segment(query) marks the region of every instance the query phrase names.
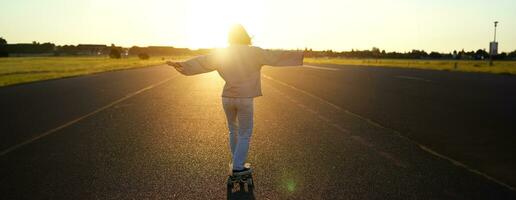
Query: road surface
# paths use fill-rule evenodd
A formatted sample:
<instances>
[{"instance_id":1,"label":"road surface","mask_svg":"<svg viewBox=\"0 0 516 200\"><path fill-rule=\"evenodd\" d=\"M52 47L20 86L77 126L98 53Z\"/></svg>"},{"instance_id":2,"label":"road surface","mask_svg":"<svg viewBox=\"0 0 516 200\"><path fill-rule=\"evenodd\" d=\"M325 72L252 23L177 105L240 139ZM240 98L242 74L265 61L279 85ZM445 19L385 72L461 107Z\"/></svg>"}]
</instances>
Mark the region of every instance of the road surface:
<instances>
[{"instance_id":1,"label":"road surface","mask_svg":"<svg viewBox=\"0 0 516 200\"><path fill-rule=\"evenodd\" d=\"M253 166L256 187L253 192L226 190L225 183L230 159L227 134L220 96L223 81L214 73L190 77L183 76L165 66L105 73L0 88L1 124L0 180L2 199L291 199L515 199L515 158L514 135L516 78L509 76L433 71L324 65L311 65L306 67L265 68L262 82L264 95L255 100L255 124L249 159Z\"/></svg>"}]
</instances>

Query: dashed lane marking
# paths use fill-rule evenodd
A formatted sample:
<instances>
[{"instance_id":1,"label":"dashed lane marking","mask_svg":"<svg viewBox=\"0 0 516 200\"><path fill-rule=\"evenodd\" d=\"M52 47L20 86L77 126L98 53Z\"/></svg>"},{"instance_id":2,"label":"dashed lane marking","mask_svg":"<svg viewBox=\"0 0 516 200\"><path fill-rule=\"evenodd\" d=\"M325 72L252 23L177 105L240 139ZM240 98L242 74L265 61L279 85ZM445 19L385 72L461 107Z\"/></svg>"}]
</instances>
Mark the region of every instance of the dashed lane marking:
<instances>
[{"instance_id":1,"label":"dashed lane marking","mask_svg":"<svg viewBox=\"0 0 516 200\"><path fill-rule=\"evenodd\" d=\"M427 147L423 145L419 145L420 148L425 151L433 155L442 159L447 160L452 163L452 164L466 169L471 172L481 176L489 180L505 187L513 191L516 191L516 188L503 182L498 180L495 178L483 173L483 172L477 170L472 168L467 165L464 164L444 155L438 153Z\"/></svg>"},{"instance_id":2,"label":"dashed lane marking","mask_svg":"<svg viewBox=\"0 0 516 200\"><path fill-rule=\"evenodd\" d=\"M396 76L396 78L403 79L411 80L422 81L426 82L430 82L432 81L423 78L411 76L405 76L399 75L401 76Z\"/></svg>"},{"instance_id":3,"label":"dashed lane marking","mask_svg":"<svg viewBox=\"0 0 516 200\"><path fill-rule=\"evenodd\" d=\"M304 110L316 116L316 117L329 124L332 124L332 126L341 132L347 134L351 134L350 138L356 141L360 144L365 146L369 148L374 152L388 160L390 160L395 165L402 168L407 168L408 165L404 163L399 159L392 155L386 152L376 149L374 145L361 137L357 135L352 135L351 132L335 123L332 123L331 119L328 118L323 115L315 110L312 109L308 107L301 103L295 103L295 100L291 97L275 88L271 86L271 87L274 91L278 93L284 98L292 102Z\"/></svg>"},{"instance_id":4,"label":"dashed lane marking","mask_svg":"<svg viewBox=\"0 0 516 200\"><path fill-rule=\"evenodd\" d=\"M318 100L336 109L336 110L344 112L359 119L363 120L372 125L392 132L396 134L397 136L413 143L419 146L423 151L427 152L432 155L452 163L454 165L462 168L472 173L476 174L504 187L512 191L516 191L516 188L484 173L454 159L441 154L411 139L404 136L398 131L384 126L372 120L342 108L322 98L303 90L281 81L275 79L271 77L264 74L263 77L286 87L294 90L313 98Z\"/></svg>"}]
</instances>

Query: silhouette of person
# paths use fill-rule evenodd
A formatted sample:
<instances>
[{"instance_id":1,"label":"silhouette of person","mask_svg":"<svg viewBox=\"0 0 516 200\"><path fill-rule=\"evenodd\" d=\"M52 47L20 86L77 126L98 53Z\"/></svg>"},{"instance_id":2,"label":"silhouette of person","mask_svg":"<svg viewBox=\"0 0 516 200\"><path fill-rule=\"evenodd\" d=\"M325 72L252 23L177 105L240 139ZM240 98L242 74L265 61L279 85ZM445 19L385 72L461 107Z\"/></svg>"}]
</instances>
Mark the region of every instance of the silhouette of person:
<instances>
[{"instance_id":1,"label":"silhouette of person","mask_svg":"<svg viewBox=\"0 0 516 200\"><path fill-rule=\"evenodd\" d=\"M177 71L185 75L194 75L209 72L216 70L220 76L224 79L225 83L222 94L222 103L227 119L227 124L229 131L229 144L232 157L232 165L233 175L242 175L251 173L251 169L244 166L248 153L250 140L253 130L253 109L254 105L253 101L255 97L262 96L261 85L261 68L266 65L273 66L297 66L303 64L303 52L279 51L265 50L251 45L251 39L244 27L238 24L229 29L228 40L229 46L225 48L217 50L209 55L198 56L183 62L176 62L168 61L167 64L174 67Z\"/></svg>"}]
</instances>

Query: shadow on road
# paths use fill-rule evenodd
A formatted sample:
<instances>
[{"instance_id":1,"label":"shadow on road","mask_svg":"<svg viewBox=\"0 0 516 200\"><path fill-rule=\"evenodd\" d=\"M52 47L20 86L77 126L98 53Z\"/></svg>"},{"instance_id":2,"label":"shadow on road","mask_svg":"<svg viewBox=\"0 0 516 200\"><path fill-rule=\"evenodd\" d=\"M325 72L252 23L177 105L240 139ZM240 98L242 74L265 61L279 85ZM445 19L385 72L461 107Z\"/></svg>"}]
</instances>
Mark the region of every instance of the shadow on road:
<instances>
[{"instance_id":1,"label":"shadow on road","mask_svg":"<svg viewBox=\"0 0 516 200\"><path fill-rule=\"evenodd\" d=\"M245 187L239 187L238 186L235 192L232 188L228 188L227 191L227 199L230 200L255 200L253 188L248 188L247 192L245 189Z\"/></svg>"}]
</instances>

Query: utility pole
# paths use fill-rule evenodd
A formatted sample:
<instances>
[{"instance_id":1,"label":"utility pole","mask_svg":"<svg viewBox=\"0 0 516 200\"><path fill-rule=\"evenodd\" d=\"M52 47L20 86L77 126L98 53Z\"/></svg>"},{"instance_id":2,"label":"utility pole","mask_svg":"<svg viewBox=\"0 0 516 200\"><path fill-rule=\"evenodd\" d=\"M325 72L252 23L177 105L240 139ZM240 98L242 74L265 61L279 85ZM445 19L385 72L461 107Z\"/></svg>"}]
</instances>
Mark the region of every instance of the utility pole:
<instances>
[{"instance_id":1,"label":"utility pole","mask_svg":"<svg viewBox=\"0 0 516 200\"><path fill-rule=\"evenodd\" d=\"M496 42L496 34L498 21L495 21L494 24L494 38L493 42L490 42L489 49L489 56L490 54L489 65L492 66L493 66L493 58L498 52L498 42Z\"/></svg>"}]
</instances>

